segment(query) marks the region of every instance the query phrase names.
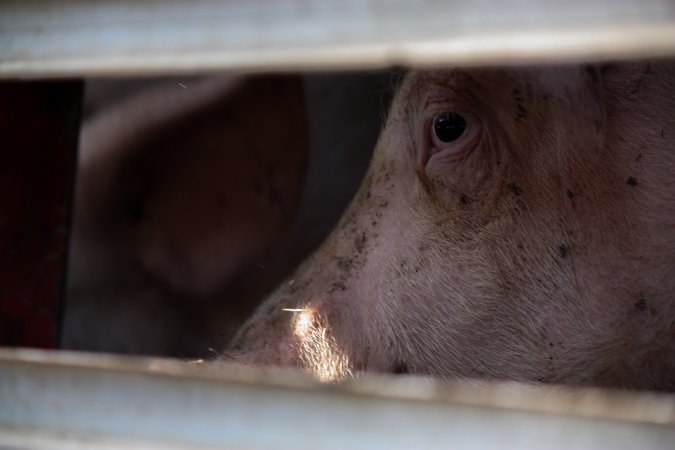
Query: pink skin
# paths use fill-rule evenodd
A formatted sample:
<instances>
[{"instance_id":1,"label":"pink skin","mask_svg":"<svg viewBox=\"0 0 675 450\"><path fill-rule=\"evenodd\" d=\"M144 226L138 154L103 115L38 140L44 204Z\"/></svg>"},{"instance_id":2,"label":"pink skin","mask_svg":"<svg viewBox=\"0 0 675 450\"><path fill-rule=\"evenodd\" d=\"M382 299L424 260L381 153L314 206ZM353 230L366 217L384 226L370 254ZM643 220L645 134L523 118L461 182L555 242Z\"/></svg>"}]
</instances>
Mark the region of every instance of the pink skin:
<instances>
[{"instance_id":1,"label":"pink skin","mask_svg":"<svg viewBox=\"0 0 675 450\"><path fill-rule=\"evenodd\" d=\"M232 355L242 363L301 366L323 380L339 380L362 371L418 373L444 377L463 377L659 389L675 389L675 148L675 64L653 62L594 66L426 71L409 74L399 90L362 187L333 234L287 283L278 289L240 331L232 346ZM446 111L462 113L469 126L455 142L443 143L432 133L435 116Z\"/></svg>"}]
</instances>

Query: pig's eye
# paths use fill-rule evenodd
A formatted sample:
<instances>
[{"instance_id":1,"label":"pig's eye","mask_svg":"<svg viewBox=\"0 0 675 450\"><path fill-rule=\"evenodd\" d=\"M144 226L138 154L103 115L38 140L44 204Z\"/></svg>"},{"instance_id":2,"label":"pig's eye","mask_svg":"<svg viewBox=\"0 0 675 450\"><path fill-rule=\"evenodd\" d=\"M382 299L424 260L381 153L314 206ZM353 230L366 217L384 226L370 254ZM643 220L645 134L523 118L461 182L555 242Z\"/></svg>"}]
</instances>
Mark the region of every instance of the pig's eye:
<instances>
[{"instance_id":1,"label":"pig's eye","mask_svg":"<svg viewBox=\"0 0 675 450\"><path fill-rule=\"evenodd\" d=\"M466 119L460 114L453 112L445 112L436 116L434 120L433 129L434 136L442 143L450 143L460 138L463 134L467 126Z\"/></svg>"}]
</instances>

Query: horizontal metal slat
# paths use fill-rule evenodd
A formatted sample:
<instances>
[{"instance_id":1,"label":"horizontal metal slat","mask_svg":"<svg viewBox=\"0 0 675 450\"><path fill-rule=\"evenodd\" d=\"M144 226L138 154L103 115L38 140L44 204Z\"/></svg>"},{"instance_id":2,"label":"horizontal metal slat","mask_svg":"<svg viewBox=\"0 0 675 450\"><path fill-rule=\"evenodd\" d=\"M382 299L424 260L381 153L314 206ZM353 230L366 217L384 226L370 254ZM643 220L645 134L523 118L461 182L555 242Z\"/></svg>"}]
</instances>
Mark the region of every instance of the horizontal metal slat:
<instances>
[{"instance_id":1,"label":"horizontal metal slat","mask_svg":"<svg viewBox=\"0 0 675 450\"><path fill-rule=\"evenodd\" d=\"M64 2L49 0L8 0L0 3L0 77L75 76L175 73L217 70L258 71L314 70L388 67L394 65L484 64L540 62L675 55L675 3L671 0L570 0L566 1L482 0L463 1L405 0L190 0L75 0Z\"/></svg>"},{"instance_id":2,"label":"horizontal metal slat","mask_svg":"<svg viewBox=\"0 0 675 450\"><path fill-rule=\"evenodd\" d=\"M0 349L0 448L120 448L375 449L508 448L531 449L639 448L670 449L675 447L675 399L672 395L520 385L460 382L449 384L416 377L383 377L365 376L344 386L323 386L298 373L286 371L265 374L245 368L192 366L177 361L62 352Z\"/></svg>"}]
</instances>

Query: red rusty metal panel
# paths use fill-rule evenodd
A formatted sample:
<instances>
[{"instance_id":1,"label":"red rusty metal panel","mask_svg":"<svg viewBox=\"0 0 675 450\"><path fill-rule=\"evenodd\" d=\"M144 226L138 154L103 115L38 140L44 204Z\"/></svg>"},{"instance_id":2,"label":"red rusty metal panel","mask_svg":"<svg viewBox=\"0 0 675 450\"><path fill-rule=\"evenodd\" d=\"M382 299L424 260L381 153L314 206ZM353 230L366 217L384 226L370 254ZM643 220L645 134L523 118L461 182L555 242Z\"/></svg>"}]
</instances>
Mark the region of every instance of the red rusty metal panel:
<instances>
[{"instance_id":1,"label":"red rusty metal panel","mask_svg":"<svg viewBox=\"0 0 675 450\"><path fill-rule=\"evenodd\" d=\"M0 345L52 348L57 347L66 262L67 239L82 95L82 83L78 81L42 82L17 82L0 82Z\"/></svg>"}]
</instances>

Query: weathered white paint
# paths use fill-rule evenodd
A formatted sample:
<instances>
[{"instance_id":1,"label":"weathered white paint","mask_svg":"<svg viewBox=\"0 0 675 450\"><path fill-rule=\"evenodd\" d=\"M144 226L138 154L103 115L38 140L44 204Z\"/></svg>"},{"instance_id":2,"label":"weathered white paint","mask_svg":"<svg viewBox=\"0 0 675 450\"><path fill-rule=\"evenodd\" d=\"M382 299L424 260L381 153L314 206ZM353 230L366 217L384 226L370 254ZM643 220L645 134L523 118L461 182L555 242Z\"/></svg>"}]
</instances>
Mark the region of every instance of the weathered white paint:
<instances>
[{"instance_id":1,"label":"weathered white paint","mask_svg":"<svg viewBox=\"0 0 675 450\"><path fill-rule=\"evenodd\" d=\"M192 366L178 361L86 354L0 349L0 448L116 448L377 449L438 449L443 448L520 449L675 448L675 396L649 393L633 393L503 384L479 385L470 383L444 384L414 377L367 377L343 386L323 386L289 370L268 375L240 368Z\"/></svg>"},{"instance_id":2,"label":"weathered white paint","mask_svg":"<svg viewBox=\"0 0 675 450\"><path fill-rule=\"evenodd\" d=\"M298 70L388 67L395 64L418 65L544 62L577 59L598 59L669 55L675 54L675 3L671 0L474 0L470 1L398 0L190 0L72 0L67 2L50 0L5 0L0 3L0 77L25 77L149 74L190 72L227 69L241 71Z\"/></svg>"}]
</instances>

